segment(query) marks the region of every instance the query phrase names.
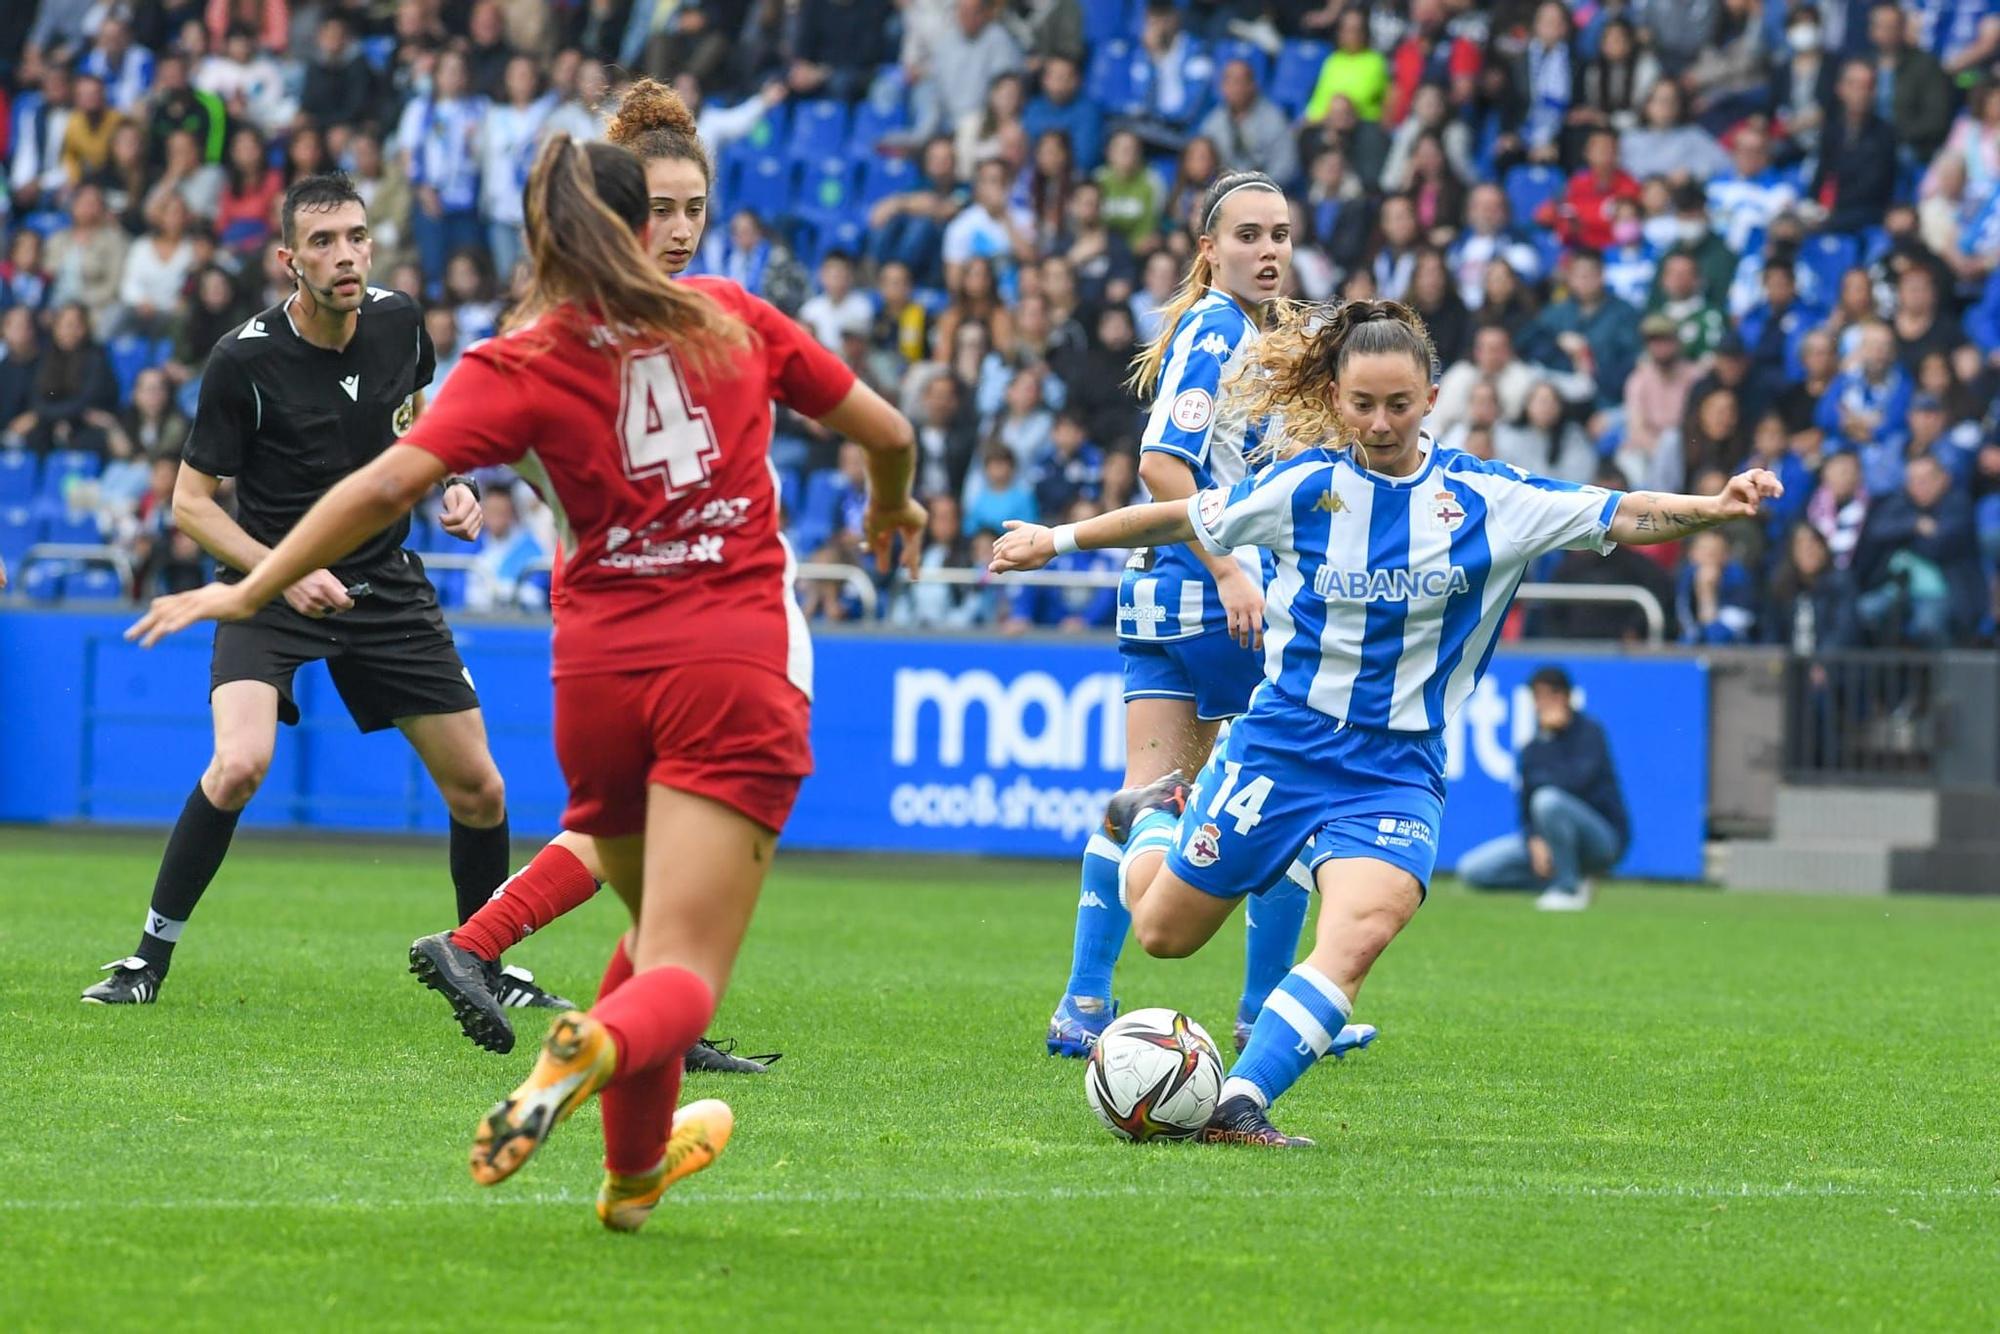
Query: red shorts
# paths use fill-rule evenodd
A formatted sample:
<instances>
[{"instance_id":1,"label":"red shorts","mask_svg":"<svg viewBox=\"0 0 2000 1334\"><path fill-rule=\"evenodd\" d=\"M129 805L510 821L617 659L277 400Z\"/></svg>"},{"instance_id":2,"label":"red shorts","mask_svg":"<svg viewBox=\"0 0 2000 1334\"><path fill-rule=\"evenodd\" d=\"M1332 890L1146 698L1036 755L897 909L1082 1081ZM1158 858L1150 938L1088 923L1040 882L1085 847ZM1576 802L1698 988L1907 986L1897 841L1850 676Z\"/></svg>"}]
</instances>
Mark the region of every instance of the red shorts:
<instances>
[{"instance_id":1,"label":"red shorts","mask_svg":"<svg viewBox=\"0 0 2000 1334\"><path fill-rule=\"evenodd\" d=\"M557 756L571 792L563 828L598 837L634 836L645 830L648 784L658 784L721 802L775 833L781 831L812 762L809 731L810 700L779 671L734 662L697 662L630 673L558 677L554 684L554 737Z\"/></svg>"}]
</instances>

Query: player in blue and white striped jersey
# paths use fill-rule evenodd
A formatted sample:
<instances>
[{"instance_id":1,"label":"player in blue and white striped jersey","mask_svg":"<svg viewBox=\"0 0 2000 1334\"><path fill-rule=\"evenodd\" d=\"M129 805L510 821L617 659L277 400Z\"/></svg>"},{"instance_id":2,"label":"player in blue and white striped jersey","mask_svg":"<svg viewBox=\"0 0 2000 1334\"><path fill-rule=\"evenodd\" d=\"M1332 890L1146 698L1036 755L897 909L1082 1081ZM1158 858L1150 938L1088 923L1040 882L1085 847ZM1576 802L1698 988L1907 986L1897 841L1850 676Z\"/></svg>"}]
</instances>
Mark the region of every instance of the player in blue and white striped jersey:
<instances>
[{"instance_id":1,"label":"player in blue and white striped jersey","mask_svg":"<svg viewBox=\"0 0 2000 1334\"><path fill-rule=\"evenodd\" d=\"M1141 444L1140 478L1156 500L1182 500L1205 488L1232 486L1247 475L1246 445L1255 441L1248 417L1227 407L1221 387L1255 343L1261 310L1279 293L1291 256L1290 214L1281 188L1260 173L1222 175L1204 194L1195 262L1163 314L1160 334L1135 362L1132 386L1154 402ZM1136 553L1121 583L1117 614L1126 699L1127 786L1141 786L1179 768L1198 769L1213 747L1220 721L1242 714L1261 676L1257 645L1264 601L1255 553L1212 553L1181 544ZM1110 983L1131 919L1117 898L1118 848L1096 837L1083 855L1071 974L1047 1028L1049 1053L1083 1057L1115 1012ZM1280 878L1248 917L1248 957L1237 1026L1244 1039L1268 992L1292 965L1307 907L1306 890Z\"/></svg>"},{"instance_id":2,"label":"player in blue and white striped jersey","mask_svg":"<svg viewBox=\"0 0 2000 1334\"><path fill-rule=\"evenodd\" d=\"M1421 429L1436 394L1434 354L1420 320L1400 303L1356 301L1334 310L1290 308L1263 338L1239 393L1252 417L1285 409L1275 463L1231 487L1205 490L1189 501L1129 507L1073 527L1015 526L995 548L994 572L1035 568L1065 550L1196 540L1211 552L1257 544L1275 567L1265 593L1265 683L1192 787L1176 775L1114 799L1106 823L1126 834L1122 881L1138 939L1155 956L1186 956L1208 940L1240 899L1305 850L1322 902L1314 947L1264 1004L1204 1139L1281 1146L1311 1142L1277 1132L1265 1109L1331 1047L1373 962L1420 906L1434 866L1444 799L1444 724L1478 684L1517 586L1531 563L1549 551L1669 541L1758 511L1783 488L1768 471L1745 472L1714 497L1612 492L1551 481L1437 446Z\"/></svg>"}]
</instances>

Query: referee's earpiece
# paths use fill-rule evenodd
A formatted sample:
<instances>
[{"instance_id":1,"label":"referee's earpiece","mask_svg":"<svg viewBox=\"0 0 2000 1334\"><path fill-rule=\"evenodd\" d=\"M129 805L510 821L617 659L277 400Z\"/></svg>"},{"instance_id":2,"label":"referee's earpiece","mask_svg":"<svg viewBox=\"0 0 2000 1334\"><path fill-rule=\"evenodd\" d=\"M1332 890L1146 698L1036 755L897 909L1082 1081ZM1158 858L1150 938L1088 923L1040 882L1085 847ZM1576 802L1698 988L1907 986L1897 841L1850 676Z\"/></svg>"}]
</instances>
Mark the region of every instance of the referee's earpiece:
<instances>
[{"instance_id":1,"label":"referee's earpiece","mask_svg":"<svg viewBox=\"0 0 2000 1334\"><path fill-rule=\"evenodd\" d=\"M330 286L322 288L315 285L305 276L295 260L290 263L290 268L297 280L322 303L330 302L335 290Z\"/></svg>"}]
</instances>

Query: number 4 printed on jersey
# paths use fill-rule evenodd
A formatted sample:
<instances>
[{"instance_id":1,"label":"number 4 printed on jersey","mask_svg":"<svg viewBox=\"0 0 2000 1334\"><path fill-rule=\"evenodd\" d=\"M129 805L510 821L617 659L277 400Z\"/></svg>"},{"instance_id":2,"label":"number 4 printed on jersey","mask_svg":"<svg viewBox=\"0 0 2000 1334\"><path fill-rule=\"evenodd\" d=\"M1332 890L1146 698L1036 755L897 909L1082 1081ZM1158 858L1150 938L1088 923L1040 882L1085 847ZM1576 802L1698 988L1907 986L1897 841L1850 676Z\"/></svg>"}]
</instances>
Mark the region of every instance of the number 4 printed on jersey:
<instances>
[{"instance_id":1,"label":"number 4 printed on jersey","mask_svg":"<svg viewBox=\"0 0 2000 1334\"><path fill-rule=\"evenodd\" d=\"M683 378L670 352L662 350L631 357L626 360L622 389L621 426L627 476L635 480L661 475L670 498L705 485L720 451L707 411L691 403Z\"/></svg>"},{"instance_id":2,"label":"number 4 printed on jersey","mask_svg":"<svg viewBox=\"0 0 2000 1334\"><path fill-rule=\"evenodd\" d=\"M1207 805L1205 815L1212 820L1226 814L1235 817L1235 833L1245 836L1261 822L1261 808L1274 786L1269 776L1255 776L1237 792L1237 785L1242 775L1242 767L1238 761L1224 760L1224 779Z\"/></svg>"}]
</instances>

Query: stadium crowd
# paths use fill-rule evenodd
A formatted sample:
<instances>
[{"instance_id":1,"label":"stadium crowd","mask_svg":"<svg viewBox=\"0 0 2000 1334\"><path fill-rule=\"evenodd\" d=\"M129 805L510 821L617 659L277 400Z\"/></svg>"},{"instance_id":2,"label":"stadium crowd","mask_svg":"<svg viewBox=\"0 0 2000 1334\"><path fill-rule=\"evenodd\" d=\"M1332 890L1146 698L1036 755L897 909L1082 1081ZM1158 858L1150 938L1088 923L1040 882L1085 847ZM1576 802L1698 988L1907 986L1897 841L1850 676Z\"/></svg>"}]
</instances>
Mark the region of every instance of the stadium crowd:
<instances>
[{"instance_id":1,"label":"stadium crowd","mask_svg":"<svg viewBox=\"0 0 2000 1334\"><path fill-rule=\"evenodd\" d=\"M1440 442L1571 481L1709 492L1751 464L1778 471L1789 491L1767 520L1644 551L1556 557L1540 577L1652 588L1684 641L1828 647L1989 641L2000 547L2000 4L1993 0L1635 0L1625 3L1270 0L40 0L0 14L0 149L7 163L0 284L0 552L28 598L142 596L203 580L203 556L171 521L176 459L208 348L291 286L275 259L275 205L289 178L339 164L371 206L377 283L423 294L441 381L503 314L520 248L520 188L537 142L553 130L593 136L622 78L651 73L682 90L718 163L713 218L693 271L726 274L783 307L903 407L918 429L931 568L980 568L1006 519L1072 520L1133 498L1144 410L1125 373L1189 262L1192 201L1220 170L1262 169L1291 191L1297 297L1385 296L1409 302L1429 323L1443 372L1431 428ZM773 445L794 543L807 559L860 566L861 451L787 416ZM879 615L918 626L1111 625L1114 591L906 581L881 574ZM498 485L473 569L440 576L446 605L530 605L544 596L550 523L530 491ZM1595 638L1637 634L1632 610L1580 604L1530 614L1528 632ZM21 557L47 542L114 545L131 554L132 580L99 566ZM851 586L808 581L801 596L817 618L862 615ZM1057 567L1116 571L1115 559L1078 552ZM420 523L419 550L465 550Z\"/></svg>"}]
</instances>

